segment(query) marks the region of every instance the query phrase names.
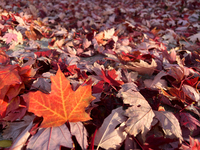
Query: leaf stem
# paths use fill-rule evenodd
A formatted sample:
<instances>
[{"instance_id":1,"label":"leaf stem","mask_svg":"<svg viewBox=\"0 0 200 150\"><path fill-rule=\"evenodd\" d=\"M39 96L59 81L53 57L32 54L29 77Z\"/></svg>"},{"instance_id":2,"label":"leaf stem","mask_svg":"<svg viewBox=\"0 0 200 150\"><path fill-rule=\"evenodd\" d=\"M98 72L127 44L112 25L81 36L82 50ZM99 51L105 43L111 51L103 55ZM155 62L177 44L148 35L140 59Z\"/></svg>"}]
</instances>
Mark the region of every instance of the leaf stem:
<instances>
[{"instance_id":1,"label":"leaf stem","mask_svg":"<svg viewBox=\"0 0 200 150\"><path fill-rule=\"evenodd\" d=\"M133 136L132 135L133 138L142 149L143 150L144 150L142 146L138 140Z\"/></svg>"},{"instance_id":2,"label":"leaf stem","mask_svg":"<svg viewBox=\"0 0 200 150\"><path fill-rule=\"evenodd\" d=\"M186 109L186 108L194 103L195 102L193 102L189 104L185 107L178 112L181 112Z\"/></svg>"},{"instance_id":3,"label":"leaf stem","mask_svg":"<svg viewBox=\"0 0 200 150\"><path fill-rule=\"evenodd\" d=\"M98 129L96 127L96 129L93 135L91 142L90 149L93 150L94 150L94 140Z\"/></svg>"}]
</instances>

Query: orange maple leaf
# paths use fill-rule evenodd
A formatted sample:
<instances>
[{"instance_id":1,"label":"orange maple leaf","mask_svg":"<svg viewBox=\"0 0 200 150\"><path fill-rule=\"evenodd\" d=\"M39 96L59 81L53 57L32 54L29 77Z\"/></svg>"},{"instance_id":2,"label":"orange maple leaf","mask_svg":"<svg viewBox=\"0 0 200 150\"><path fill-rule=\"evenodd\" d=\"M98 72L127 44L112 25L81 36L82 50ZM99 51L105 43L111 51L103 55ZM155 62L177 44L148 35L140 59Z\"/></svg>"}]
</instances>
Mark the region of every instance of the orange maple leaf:
<instances>
[{"instance_id":1,"label":"orange maple leaf","mask_svg":"<svg viewBox=\"0 0 200 150\"><path fill-rule=\"evenodd\" d=\"M0 100L0 118L3 119L1 118L5 117L6 109L8 105L9 104L1 99Z\"/></svg>"},{"instance_id":2,"label":"orange maple leaf","mask_svg":"<svg viewBox=\"0 0 200 150\"><path fill-rule=\"evenodd\" d=\"M89 115L85 111L85 107L87 107L91 101L95 99L96 98L91 95L92 92L91 87L91 85L83 86L81 86L75 91L72 90L70 83L65 77L64 75L59 68L55 76L51 76L51 93L49 94L45 94L40 91L35 92L31 92L23 95L24 100L27 102L28 111L31 112L40 117L43 117L43 121L41 125L42 128L45 128L55 126L59 126L63 124L68 121L71 122L86 121L91 119Z\"/></svg>"},{"instance_id":3,"label":"orange maple leaf","mask_svg":"<svg viewBox=\"0 0 200 150\"><path fill-rule=\"evenodd\" d=\"M38 40L39 38L39 41L42 37L42 35L41 31L40 31L35 28L34 28L33 24L31 24L30 29L30 30L25 31L25 35L27 36L29 40Z\"/></svg>"}]
</instances>

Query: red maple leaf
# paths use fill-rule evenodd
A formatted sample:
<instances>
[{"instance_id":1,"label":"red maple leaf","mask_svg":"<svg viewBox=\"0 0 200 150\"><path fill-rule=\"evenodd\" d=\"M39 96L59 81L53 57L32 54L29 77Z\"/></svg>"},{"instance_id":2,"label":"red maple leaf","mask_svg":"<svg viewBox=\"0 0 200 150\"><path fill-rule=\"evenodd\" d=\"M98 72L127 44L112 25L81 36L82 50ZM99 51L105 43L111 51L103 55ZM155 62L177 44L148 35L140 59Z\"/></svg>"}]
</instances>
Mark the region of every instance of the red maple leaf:
<instances>
[{"instance_id":1,"label":"red maple leaf","mask_svg":"<svg viewBox=\"0 0 200 150\"><path fill-rule=\"evenodd\" d=\"M102 76L101 76L103 80L111 85L115 86L119 86L123 84L123 81L115 80L116 79L118 75L116 74L116 70L114 69L110 70L108 70L106 71L102 70L101 73L102 71Z\"/></svg>"},{"instance_id":2,"label":"red maple leaf","mask_svg":"<svg viewBox=\"0 0 200 150\"><path fill-rule=\"evenodd\" d=\"M1 48L0 53L0 63L4 65L8 64L10 60L9 56L6 54L3 48Z\"/></svg>"},{"instance_id":3,"label":"red maple leaf","mask_svg":"<svg viewBox=\"0 0 200 150\"><path fill-rule=\"evenodd\" d=\"M189 138L190 138L189 144L191 145L186 144L188 145L183 144L181 147L183 150L199 150L200 148L200 141L199 143L198 139L195 139L190 136Z\"/></svg>"},{"instance_id":4,"label":"red maple leaf","mask_svg":"<svg viewBox=\"0 0 200 150\"><path fill-rule=\"evenodd\" d=\"M198 129L197 128L198 125L200 128L200 121L195 118L190 114L189 113L185 113L181 112L177 117L179 120L181 125L186 127L191 131Z\"/></svg>"},{"instance_id":5,"label":"red maple leaf","mask_svg":"<svg viewBox=\"0 0 200 150\"><path fill-rule=\"evenodd\" d=\"M11 85L20 84L22 82L20 77L18 73L18 66L16 65L10 65L6 66L0 66L0 89L4 87L6 85Z\"/></svg>"},{"instance_id":6,"label":"red maple leaf","mask_svg":"<svg viewBox=\"0 0 200 150\"><path fill-rule=\"evenodd\" d=\"M1 99L0 100L0 111L1 109L0 114L0 118L3 118L5 116L6 110L8 103L6 102Z\"/></svg>"},{"instance_id":7,"label":"red maple leaf","mask_svg":"<svg viewBox=\"0 0 200 150\"><path fill-rule=\"evenodd\" d=\"M65 77L64 75L59 68L55 76L51 76L51 83L52 81L51 89L51 93L49 94L45 94L39 91L35 92L31 92L23 95L24 100L27 102L29 112L33 112L36 115L44 118L43 123L42 121L41 127L46 128L46 127L59 126L63 124L68 121L71 122L86 121L91 119L89 115L85 112L85 107L87 107L91 101L95 99L96 98L91 95L92 92L91 87L91 85L81 86L75 91L72 90L70 83Z\"/></svg>"},{"instance_id":8,"label":"red maple leaf","mask_svg":"<svg viewBox=\"0 0 200 150\"><path fill-rule=\"evenodd\" d=\"M20 102L19 97L17 97L21 90L22 89L24 89L24 85L19 74L19 71L20 67L16 65L9 65L7 66L1 66L0 69L0 105L1 103L0 110L0 117L5 119L4 117L15 110L19 108L19 104ZM16 119L12 118L10 119L14 120ZM15 115L16 117L16 114Z\"/></svg>"}]
</instances>

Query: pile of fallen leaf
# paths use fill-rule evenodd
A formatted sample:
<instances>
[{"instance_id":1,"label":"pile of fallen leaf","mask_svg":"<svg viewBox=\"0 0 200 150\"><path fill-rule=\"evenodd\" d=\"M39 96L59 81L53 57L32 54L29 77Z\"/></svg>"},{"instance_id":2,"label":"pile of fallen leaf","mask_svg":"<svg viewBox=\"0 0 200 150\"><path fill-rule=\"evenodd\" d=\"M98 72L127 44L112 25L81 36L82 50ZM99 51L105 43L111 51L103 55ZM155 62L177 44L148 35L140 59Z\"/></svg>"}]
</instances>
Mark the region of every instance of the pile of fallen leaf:
<instances>
[{"instance_id":1,"label":"pile of fallen leaf","mask_svg":"<svg viewBox=\"0 0 200 150\"><path fill-rule=\"evenodd\" d=\"M123 149L127 150L134 149L150 150L187 149L200 149L200 98L200 73L200 2L196 0L143 0L139 1L127 0L115 0L109 1L101 0L0 0L0 116L1 128L0 149L22 149L33 150L46 149L50 150L79 149Z\"/></svg>"}]
</instances>

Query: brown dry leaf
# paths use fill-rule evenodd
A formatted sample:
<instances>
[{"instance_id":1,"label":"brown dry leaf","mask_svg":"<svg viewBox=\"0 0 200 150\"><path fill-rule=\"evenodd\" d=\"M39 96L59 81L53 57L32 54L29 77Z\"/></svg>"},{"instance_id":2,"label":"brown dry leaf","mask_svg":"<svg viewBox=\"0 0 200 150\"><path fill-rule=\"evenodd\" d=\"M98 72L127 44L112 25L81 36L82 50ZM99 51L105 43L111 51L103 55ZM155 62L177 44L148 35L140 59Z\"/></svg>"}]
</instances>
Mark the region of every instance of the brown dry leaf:
<instances>
[{"instance_id":1,"label":"brown dry leaf","mask_svg":"<svg viewBox=\"0 0 200 150\"><path fill-rule=\"evenodd\" d=\"M105 33L102 32L98 33L95 37L95 38L98 43L99 44L103 44L104 45L108 42L104 41L103 42L104 34Z\"/></svg>"},{"instance_id":2,"label":"brown dry leaf","mask_svg":"<svg viewBox=\"0 0 200 150\"><path fill-rule=\"evenodd\" d=\"M35 117L34 115L27 115L23 117L21 121L11 122L8 123L5 130L3 132L3 137L4 139L8 139L12 138L14 140L18 137L23 130L32 122Z\"/></svg>"},{"instance_id":3,"label":"brown dry leaf","mask_svg":"<svg viewBox=\"0 0 200 150\"><path fill-rule=\"evenodd\" d=\"M167 75L167 73L166 72L162 70L162 71L159 72L154 78L154 79L151 84L150 87L152 87L160 81L163 76Z\"/></svg>"},{"instance_id":4,"label":"brown dry leaf","mask_svg":"<svg viewBox=\"0 0 200 150\"><path fill-rule=\"evenodd\" d=\"M70 130L72 135L75 136L77 141L83 150L87 149L88 145L87 136L88 136L87 131L83 124L80 122L69 122L70 126Z\"/></svg>"},{"instance_id":5,"label":"brown dry leaf","mask_svg":"<svg viewBox=\"0 0 200 150\"><path fill-rule=\"evenodd\" d=\"M34 27L30 26L30 30L28 31L29 30L25 31L25 35L29 38L30 41L31 39L35 41L36 39L37 41L37 37L35 36L37 36L35 32L34 33L33 28Z\"/></svg>"},{"instance_id":6,"label":"brown dry leaf","mask_svg":"<svg viewBox=\"0 0 200 150\"><path fill-rule=\"evenodd\" d=\"M42 31L40 31L33 26L33 24L31 24L30 29L30 30L25 31L26 38L27 36L29 40L34 40L34 41L39 39L40 40L43 36L41 32Z\"/></svg>"},{"instance_id":7,"label":"brown dry leaf","mask_svg":"<svg viewBox=\"0 0 200 150\"><path fill-rule=\"evenodd\" d=\"M155 117L159 120L162 127L165 133L169 138L174 138L172 139L176 138L173 136L175 136L181 140L182 142L183 138L182 135L182 131L180 127L179 121L177 119L173 114L173 113L165 111L154 111L155 115Z\"/></svg>"},{"instance_id":8,"label":"brown dry leaf","mask_svg":"<svg viewBox=\"0 0 200 150\"><path fill-rule=\"evenodd\" d=\"M198 40L200 40L200 33L196 33L198 34L194 34L191 36L187 38L194 43Z\"/></svg>"},{"instance_id":9,"label":"brown dry leaf","mask_svg":"<svg viewBox=\"0 0 200 150\"><path fill-rule=\"evenodd\" d=\"M61 40L56 40L53 46L54 47L62 47L62 46L65 42L65 40L63 39L59 39Z\"/></svg>"},{"instance_id":10,"label":"brown dry leaf","mask_svg":"<svg viewBox=\"0 0 200 150\"><path fill-rule=\"evenodd\" d=\"M31 129L33 125L33 120L20 134L14 142L10 148L10 150L22 150L23 149L25 144L26 144L28 138L29 138L30 134L29 130L30 132Z\"/></svg>"},{"instance_id":11,"label":"brown dry leaf","mask_svg":"<svg viewBox=\"0 0 200 150\"><path fill-rule=\"evenodd\" d=\"M200 96L198 91L193 87L189 85L183 84L182 87L183 92L190 98L196 102L198 102L200 100Z\"/></svg>"},{"instance_id":12,"label":"brown dry leaf","mask_svg":"<svg viewBox=\"0 0 200 150\"><path fill-rule=\"evenodd\" d=\"M126 121L126 129L125 127L126 132L130 134L135 136L141 133L144 141L145 137L145 136L147 132L151 129L151 124L155 115L151 107L143 96L138 92L135 92L130 90L126 92L121 92L121 94L124 100L123 100L125 104L128 104L132 106L125 111L124 115L130 118Z\"/></svg>"},{"instance_id":13,"label":"brown dry leaf","mask_svg":"<svg viewBox=\"0 0 200 150\"><path fill-rule=\"evenodd\" d=\"M187 77L187 74L184 68L180 66L175 64L174 66L174 64L172 65L168 64L170 65L166 65L165 68L165 69L170 71L168 71L168 75L169 75L173 77L177 80L179 81L183 80L186 75Z\"/></svg>"},{"instance_id":14,"label":"brown dry leaf","mask_svg":"<svg viewBox=\"0 0 200 150\"><path fill-rule=\"evenodd\" d=\"M124 130L125 124L123 123L126 119L127 118L122 115L124 111L123 111L122 107L120 107L118 108L113 110L111 114L106 118L105 119L102 125L98 130L95 136L94 144L98 146L99 147L106 149L116 149L120 148L121 144L125 139L127 135L126 131L125 133ZM116 127L120 124L122 124L118 127Z\"/></svg>"},{"instance_id":15,"label":"brown dry leaf","mask_svg":"<svg viewBox=\"0 0 200 150\"><path fill-rule=\"evenodd\" d=\"M85 49L89 47L92 43L91 41L90 41L86 38L84 38L83 41L83 48Z\"/></svg>"},{"instance_id":16,"label":"brown dry leaf","mask_svg":"<svg viewBox=\"0 0 200 150\"><path fill-rule=\"evenodd\" d=\"M51 85L49 81L49 79L41 78L36 78L38 79L34 81L32 85L31 89L38 89L44 92L48 92L47 93L51 91Z\"/></svg>"},{"instance_id":17,"label":"brown dry leaf","mask_svg":"<svg viewBox=\"0 0 200 150\"><path fill-rule=\"evenodd\" d=\"M115 30L116 29L112 28L108 30L105 30L104 33L104 38L107 39L111 39L115 32Z\"/></svg>"},{"instance_id":18,"label":"brown dry leaf","mask_svg":"<svg viewBox=\"0 0 200 150\"><path fill-rule=\"evenodd\" d=\"M157 66L157 64L153 58L151 64L149 64L146 62L142 60L139 61L141 62L129 62L128 65L125 65L119 67L124 68L136 71L140 74L143 74L152 75Z\"/></svg>"},{"instance_id":19,"label":"brown dry leaf","mask_svg":"<svg viewBox=\"0 0 200 150\"><path fill-rule=\"evenodd\" d=\"M112 28L108 30L104 30L103 32L98 33L95 37L96 41L97 39L98 44L103 44L104 45L108 42L105 40L108 40L112 38L115 32L115 30L116 29Z\"/></svg>"},{"instance_id":20,"label":"brown dry leaf","mask_svg":"<svg viewBox=\"0 0 200 150\"><path fill-rule=\"evenodd\" d=\"M159 81L155 84L152 86L152 84L154 80L149 79L145 79L147 80L144 80L144 83L145 87L150 89L154 90L158 89L157 90L162 88L162 89L166 87L167 87L167 81L163 79L159 79L161 80Z\"/></svg>"},{"instance_id":21,"label":"brown dry leaf","mask_svg":"<svg viewBox=\"0 0 200 150\"><path fill-rule=\"evenodd\" d=\"M34 17L38 17L37 16L38 11L34 5L29 4L29 8L31 12Z\"/></svg>"},{"instance_id":22,"label":"brown dry leaf","mask_svg":"<svg viewBox=\"0 0 200 150\"><path fill-rule=\"evenodd\" d=\"M30 138L28 143L27 145L27 149L30 150L60 150L61 146L68 147L68 148L72 148L73 146L72 136L68 128L64 123L63 125L55 127L44 128L40 128L36 134Z\"/></svg>"}]
</instances>

